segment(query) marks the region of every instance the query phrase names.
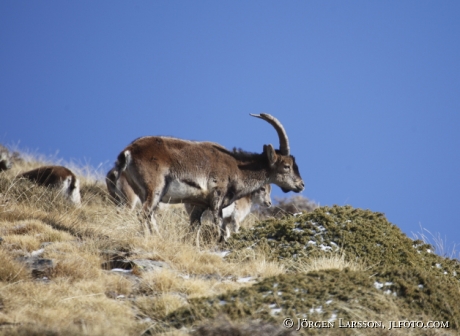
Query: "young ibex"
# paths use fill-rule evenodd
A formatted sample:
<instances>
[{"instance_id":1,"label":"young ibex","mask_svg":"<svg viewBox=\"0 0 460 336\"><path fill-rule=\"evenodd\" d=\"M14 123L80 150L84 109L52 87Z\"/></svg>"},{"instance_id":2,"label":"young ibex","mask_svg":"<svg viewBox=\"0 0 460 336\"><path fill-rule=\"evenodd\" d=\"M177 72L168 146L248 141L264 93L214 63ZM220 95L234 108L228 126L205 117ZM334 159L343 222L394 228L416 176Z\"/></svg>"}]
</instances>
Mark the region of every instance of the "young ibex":
<instances>
[{"instance_id":1,"label":"young ibex","mask_svg":"<svg viewBox=\"0 0 460 336\"><path fill-rule=\"evenodd\" d=\"M230 228L234 233L239 233L240 224L246 217L251 212L252 206L257 204L266 207L271 207L272 204L271 199L271 185L267 184L254 192L239 199L222 210L223 223L226 234L225 238L230 238ZM185 208L188 214L191 215L196 206L186 203Z\"/></svg>"},{"instance_id":2,"label":"young ibex","mask_svg":"<svg viewBox=\"0 0 460 336\"><path fill-rule=\"evenodd\" d=\"M81 204L80 187L79 181L72 171L62 166L43 166L24 173L18 176L21 177L26 178L34 182L39 185L60 189L60 193L72 203L78 206Z\"/></svg>"},{"instance_id":3,"label":"young ibex","mask_svg":"<svg viewBox=\"0 0 460 336\"><path fill-rule=\"evenodd\" d=\"M254 192L239 199L223 209L224 228L226 226L226 237L230 236L229 228L233 228L233 232L238 232L240 225L239 225L250 212L253 204L257 204L266 207L271 207L271 185L267 184ZM108 191L114 203L119 206L125 205L133 211L140 200L139 198L130 186L126 179L126 173L122 172L121 176L117 179L118 172L114 167L106 174L106 182ZM185 208L188 214L190 215L196 206L191 204L185 203ZM206 209L202 209L204 212Z\"/></svg>"},{"instance_id":4,"label":"young ibex","mask_svg":"<svg viewBox=\"0 0 460 336\"><path fill-rule=\"evenodd\" d=\"M123 171L129 184L142 202L144 212L149 218L146 224L151 233L153 226L157 230L154 213L160 201L167 203L187 203L198 206L194 209L210 209L216 226L220 228L220 238L225 240L225 230L222 217L222 210L230 204L267 184L273 183L281 187L284 192L292 191L299 192L305 188L294 158L290 153L287 134L279 121L268 113L253 116L269 122L277 131L280 143L280 150L275 150L272 145L264 145L262 154L239 151L230 151L218 144L210 142L198 142L159 136L149 136L136 139L120 153L115 166L119 176ZM191 215L193 222L199 222L202 212L194 210Z\"/></svg>"}]
</instances>

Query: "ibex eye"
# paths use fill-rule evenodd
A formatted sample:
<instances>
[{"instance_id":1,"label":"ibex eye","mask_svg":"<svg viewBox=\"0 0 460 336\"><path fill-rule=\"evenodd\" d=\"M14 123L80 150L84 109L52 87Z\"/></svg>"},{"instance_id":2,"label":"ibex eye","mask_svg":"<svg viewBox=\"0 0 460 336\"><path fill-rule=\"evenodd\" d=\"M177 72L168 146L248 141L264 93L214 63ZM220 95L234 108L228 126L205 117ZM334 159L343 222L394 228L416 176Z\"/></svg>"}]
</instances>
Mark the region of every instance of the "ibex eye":
<instances>
[{"instance_id":1,"label":"ibex eye","mask_svg":"<svg viewBox=\"0 0 460 336\"><path fill-rule=\"evenodd\" d=\"M262 191L265 192L266 190L264 187L259 189Z\"/></svg>"},{"instance_id":2,"label":"ibex eye","mask_svg":"<svg viewBox=\"0 0 460 336\"><path fill-rule=\"evenodd\" d=\"M284 169L289 170L290 168L290 166L289 165L285 165L284 168Z\"/></svg>"}]
</instances>

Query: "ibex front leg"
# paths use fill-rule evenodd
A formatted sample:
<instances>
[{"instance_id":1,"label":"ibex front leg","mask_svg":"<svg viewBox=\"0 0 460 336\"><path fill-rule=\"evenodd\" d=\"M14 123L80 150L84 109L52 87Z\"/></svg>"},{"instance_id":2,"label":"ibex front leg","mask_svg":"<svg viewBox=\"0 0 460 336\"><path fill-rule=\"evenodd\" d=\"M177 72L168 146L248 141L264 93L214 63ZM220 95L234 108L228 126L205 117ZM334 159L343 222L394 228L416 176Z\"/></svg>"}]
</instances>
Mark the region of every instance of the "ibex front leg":
<instances>
[{"instance_id":1,"label":"ibex front leg","mask_svg":"<svg viewBox=\"0 0 460 336\"><path fill-rule=\"evenodd\" d=\"M211 210L213 218L213 221L215 225L218 229L219 234L218 239L219 242L226 241L226 232L223 219L222 207L223 197L223 192L217 189L213 191L213 198L211 202Z\"/></svg>"},{"instance_id":2,"label":"ibex front leg","mask_svg":"<svg viewBox=\"0 0 460 336\"><path fill-rule=\"evenodd\" d=\"M143 207L143 212L145 216L144 224L143 228L146 235L153 233L153 229L161 237L158 227L155 216L155 212L158 207L161 197L161 191L157 191L151 190L153 191L148 191L146 200Z\"/></svg>"},{"instance_id":3,"label":"ibex front leg","mask_svg":"<svg viewBox=\"0 0 460 336\"><path fill-rule=\"evenodd\" d=\"M192 230L192 231L196 231L196 245L199 249L200 244L199 239L200 235L201 223L201 218L203 213L206 209L199 206L193 206L193 207L190 213L190 222Z\"/></svg>"}]
</instances>

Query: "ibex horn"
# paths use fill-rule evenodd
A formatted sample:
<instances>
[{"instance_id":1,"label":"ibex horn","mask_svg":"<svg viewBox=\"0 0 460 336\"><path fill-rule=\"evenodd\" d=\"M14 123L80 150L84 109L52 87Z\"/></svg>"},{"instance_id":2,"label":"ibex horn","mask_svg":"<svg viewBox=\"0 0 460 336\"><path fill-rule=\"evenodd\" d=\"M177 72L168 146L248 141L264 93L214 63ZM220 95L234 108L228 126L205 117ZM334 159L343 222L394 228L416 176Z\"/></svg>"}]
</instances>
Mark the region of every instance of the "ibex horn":
<instances>
[{"instance_id":1,"label":"ibex horn","mask_svg":"<svg viewBox=\"0 0 460 336\"><path fill-rule=\"evenodd\" d=\"M288 138L285 130L281 123L280 123L278 119L269 114L262 113L260 114L250 114L251 116L259 118L264 120L271 124L274 127L278 134L280 145L279 144L279 149L282 155L290 155L290 150Z\"/></svg>"}]
</instances>

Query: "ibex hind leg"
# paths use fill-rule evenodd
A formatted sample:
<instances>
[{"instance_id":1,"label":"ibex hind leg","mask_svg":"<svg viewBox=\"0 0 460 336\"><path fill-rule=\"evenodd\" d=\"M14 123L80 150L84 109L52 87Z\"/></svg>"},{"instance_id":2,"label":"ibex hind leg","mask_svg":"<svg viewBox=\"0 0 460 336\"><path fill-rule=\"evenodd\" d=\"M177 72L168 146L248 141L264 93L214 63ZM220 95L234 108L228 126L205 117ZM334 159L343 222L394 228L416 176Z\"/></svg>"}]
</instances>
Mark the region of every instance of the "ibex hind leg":
<instances>
[{"instance_id":1,"label":"ibex hind leg","mask_svg":"<svg viewBox=\"0 0 460 336\"><path fill-rule=\"evenodd\" d=\"M161 237L155 216L155 212L157 208L161 198L161 192L149 192L146 200L143 207L143 212L145 216L143 223L143 227L145 235L153 234L153 231Z\"/></svg>"},{"instance_id":2,"label":"ibex hind leg","mask_svg":"<svg viewBox=\"0 0 460 336\"><path fill-rule=\"evenodd\" d=\"M227 240L231 235L231 231L234 227L233 222L231 218L224 218L223 221L223 230L221 230L225 232L225 238L223 239Z\"/></svg>"},{"instance_id":3,"label":"ibex hind leg","mask_svg":"<svg viewBox=\"0 0 460 336\"><path fill-rule=\"evenodd\" d=\"M190 213L190 224L192 229L196 229L196 228L201 226L201 218L203 214L206 209L199 206L193 206L193 207Z\"/></svg>"},{"instance_id":4,"label":"ibex hind leg","mask_svg":"<svg viewBox=\"0 0 460 336\"><path fill-rule=\"evenodd\" d=\"M196 242L196 246L199 247L200 245L200 238L201 224L201 220L203 213L206 209L198 206L194 206L190 214L190 225L192 232L196 233L196 239L195 237Z\"/></svg>"}]
</instances>

